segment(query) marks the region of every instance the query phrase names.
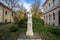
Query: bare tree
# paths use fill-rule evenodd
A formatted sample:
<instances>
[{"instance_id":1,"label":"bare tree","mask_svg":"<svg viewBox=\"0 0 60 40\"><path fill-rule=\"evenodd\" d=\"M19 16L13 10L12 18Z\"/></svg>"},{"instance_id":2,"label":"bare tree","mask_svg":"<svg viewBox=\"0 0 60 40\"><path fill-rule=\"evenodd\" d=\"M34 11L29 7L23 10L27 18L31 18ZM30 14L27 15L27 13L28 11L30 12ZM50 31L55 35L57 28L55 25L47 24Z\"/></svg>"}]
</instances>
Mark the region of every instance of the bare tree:
<instances>
[{"instance_id":1,"label":"bare tree","mask_svg":"<svg viewBox=\"0 0 60 40\"><path fill-rule=\"evenodd\" d=\"M4 0L4 1L8 6L9 8L13 9L13 7L15 7L18 1L19 0Z\"/></svg>"},{"instance_id":2,"label":"bare tree","mask_svg":"<svg viewBox=\"0 0 60 40\"><path fill-rule=\"evenodd\" d=\"M19 0L3 0L13 12L13 9L17 7L17 4Z\"/></svg>"},{"instance_id":3,"label":"bare tree","mask_svg":"<svg viewBox=\"0 0 60 40\"><path fill-rule=\"evenodd\" d=\"M31 6L31 8L32 6L31 11L34 11L34 14L35 16L38 11L40 6L40 0L35 0L35 1Z\"/></svg>"},{"instance_id":4,"label":"bare tree","mask_svg":"<svg viewBox=\"0 0 60 40\"><path fill-rule=\"evenodd\" d=\"M3 0L4 2L4 4L5 2L7 6L12 10L12 14L11 15L13 16L14 7L15 9L17 6L17 4L19 0ZM11 18L10 21L11 23Z\"/></svg>"}]
</instances>

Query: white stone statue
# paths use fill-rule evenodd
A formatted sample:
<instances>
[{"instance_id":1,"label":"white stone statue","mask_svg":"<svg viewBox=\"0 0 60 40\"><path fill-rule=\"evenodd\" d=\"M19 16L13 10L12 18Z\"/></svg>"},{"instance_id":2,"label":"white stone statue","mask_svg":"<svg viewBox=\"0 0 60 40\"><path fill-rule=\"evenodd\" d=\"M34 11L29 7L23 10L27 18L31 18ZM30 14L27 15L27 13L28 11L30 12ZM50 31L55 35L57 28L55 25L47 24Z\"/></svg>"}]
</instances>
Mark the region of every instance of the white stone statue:
<instances>
[{"instance_id":1,"label":"white stone statue","mask_svg":"<svg viewBox=\"0 0 60 40\"><path fill-rule=\"evenodd\" d=\"M33 36L32 24L32 16L31 11L28 15L28 19L27 26L27 30L26 35L29 36Z\"/></svg>"}]
</instances>

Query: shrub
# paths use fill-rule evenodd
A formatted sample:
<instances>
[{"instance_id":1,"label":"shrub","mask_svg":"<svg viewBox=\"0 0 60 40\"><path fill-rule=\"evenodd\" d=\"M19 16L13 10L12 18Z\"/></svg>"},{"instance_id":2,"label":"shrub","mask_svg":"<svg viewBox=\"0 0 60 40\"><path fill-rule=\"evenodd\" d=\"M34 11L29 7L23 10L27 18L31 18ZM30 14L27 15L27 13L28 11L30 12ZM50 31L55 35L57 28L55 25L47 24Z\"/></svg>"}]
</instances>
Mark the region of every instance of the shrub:
<instances>
[{"instance_id":1,"label":"shrub","mask_svg":"<svg viewBox=\"0 0 60 40\"><path fill-rule=\"evenodd\" d=\"M41 26L41 27L44 26L44 21L41 19L33 16L33 20L32 18L34 24L37 24Z\"/></svg>"},{"instance_id":2,"label":"shrub","mask_svg":"<svg viewBox=\"0 0 60 40\"><path fill-rule=\"evenodd\" d=\"M11 25L10 29L8 29L12 32L16 32L18 29L19 28L15 25Z\"/></svg>"},{"instance_id":3,"label":"shrub","mask_svg":"<svg viewBox=\"0 0 60 40\"><path fill-rule=\"evenodd\" d=\"M22 28L26 28L27 26L27 18L23 18L25 19L21 19L18 23L18 27Z\"/></svg>"},{"instance_id":4,"label":"shrub","mask_svg":"<svg viewBox=\"0 0 60 40\"><path fill-rule=\"evenodd\" d=\"M51 26L46 26L44 29L47 31L52 33L58 35L60 34L60 28Z\"/></svg>"},{"instance_id":5,"label":"shrub","mask_svg":"<svg viewBox=\"0 0 60 40\"><path fill-rule=\"evenodd\" d=\"M33 15L32 21L33 19L33 30L34 32L38 32L42 31L42 29L41 31L42 27L44 27L44 21L41 19L34 16Z\"/></svg>"},{"instance_id":6,"label":"shrub","mask_svg":"<svg viewBox=\"0 0 60 40\"><path fill-rule=\"evenodd\" d=\"M60 28L51 28L50 32L55 33L53 34L59 35L60 33Z\"/></svg>"},{"instance_id":7,"label":"shrub","mask_svg":"<svg viewBox=\"0 0 60 40\"><path fill-rule=\"evenodd\" d=\"M12 36L10 32L4 29L0 29L0 40L11 40L11 36Z\"/></svg>"}]
</instances>

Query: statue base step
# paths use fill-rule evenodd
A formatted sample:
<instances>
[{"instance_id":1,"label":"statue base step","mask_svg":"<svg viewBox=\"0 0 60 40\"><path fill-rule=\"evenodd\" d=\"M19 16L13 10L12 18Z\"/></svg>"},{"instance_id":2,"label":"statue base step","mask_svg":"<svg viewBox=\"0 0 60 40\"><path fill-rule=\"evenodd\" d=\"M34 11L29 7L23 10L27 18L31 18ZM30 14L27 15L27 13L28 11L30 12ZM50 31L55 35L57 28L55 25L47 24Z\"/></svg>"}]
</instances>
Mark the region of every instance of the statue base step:
<instances>
[{"instance_id":1,"label":"statue base step","mask_svg":"<svg viewBox=\"0 0 60 40\"><path fill-rule=\"evenodd\" d=\"M30 30L26 32L26 36L33 36L33 32Z\"/></svg>"},{"instance_id":2,"label":"statue base step","mask_svg":"<svg viewBox=\"0 0 60 40\"><path fill-rule=\"evenodd\" d=\"M35 34L32 36L26 35L25 31L23 34L22 32L18 38L19 39L28 39L26 40L30 39L29 40L33 39L37 40L35 39L41 39L41 35L37 33L33 33Z\"/></svg>"}]
</instances>

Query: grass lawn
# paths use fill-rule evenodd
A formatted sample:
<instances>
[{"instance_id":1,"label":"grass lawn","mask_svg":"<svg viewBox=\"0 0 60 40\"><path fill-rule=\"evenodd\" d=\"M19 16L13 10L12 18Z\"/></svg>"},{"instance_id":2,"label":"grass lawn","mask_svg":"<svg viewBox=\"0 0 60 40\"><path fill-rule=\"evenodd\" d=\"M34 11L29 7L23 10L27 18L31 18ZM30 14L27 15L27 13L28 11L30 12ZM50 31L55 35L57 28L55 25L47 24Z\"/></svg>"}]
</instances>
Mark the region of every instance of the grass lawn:
<instances>
[{"instance_id":1,"label":"grass lawn","mask_svg":"<svg viewBox=\"0 0 60 40\"><path fill-rule=\"evenodd\" d=\"M25 19L21 19L16 25L16 23L12 24L14 23L6 24L2 25L4 24L0 25L0 40L17 40L21 33L26 32L26 23L27 25L26 21L27 23L27 18L23 18Z\"/></svg>"},{"instance_id":2,"label":"grass lawn","mask_svg":"<svg viewBox=\"0 0 60 40\"><path fill-rule=\"evenodd\" d=\"M60 40L60 28L56 28L52 26L44 25L46 26L42 28L43 32L42 30L41 33L44 39L45 38L47 40Z\"/></svg>"},{"instance_id":3,"label":"grass lawn","mask_svg":"<svg viewBox=\"0 0 60 40\"><path fill-rule=\"evenodd\" d=\"M27 29L23 28L17 28L19 29L15 32L11 32L10 29L10 28L12 25L17 26L17 24L9 24L7 25L3 25L5 26L1 25L0 28L0 40L17 40L17 39L21 33L25 31ZM12 29L11 28L11 30L12 30Z\"/></svg>"}]
</instances>

